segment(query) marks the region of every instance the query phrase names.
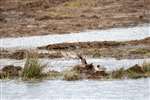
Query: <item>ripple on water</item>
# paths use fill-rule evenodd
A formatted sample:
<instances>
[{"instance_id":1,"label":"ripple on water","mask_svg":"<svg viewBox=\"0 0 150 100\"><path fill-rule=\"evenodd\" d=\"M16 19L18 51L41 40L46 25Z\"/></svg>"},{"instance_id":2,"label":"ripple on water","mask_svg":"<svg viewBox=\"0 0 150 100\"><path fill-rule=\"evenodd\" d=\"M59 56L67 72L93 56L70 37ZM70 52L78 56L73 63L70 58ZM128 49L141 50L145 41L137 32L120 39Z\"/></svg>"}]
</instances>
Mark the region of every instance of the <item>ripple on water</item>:
<instances>
[{"instance_id":1,"label":"ripple on water","mask_svg":"<svg viewBox=\"0 0 150 100\"><path fill-rule=\"evenodd\" d=\"M37 83L39 82L34 83L30 82L25 82L13 80L11 81L0 81L1 83L1 87L2 99L5 100L50 100L48 99L55 100L84 100L82 99L89 100L137 100L138 97L138 100L149 100L150 98L150 80L148 77L147 79L129 80L123 80L103 81L97 81L89 80L75 81L71 82L58 80L46 80L42 82Z\"/></svg>"}]
</instances>

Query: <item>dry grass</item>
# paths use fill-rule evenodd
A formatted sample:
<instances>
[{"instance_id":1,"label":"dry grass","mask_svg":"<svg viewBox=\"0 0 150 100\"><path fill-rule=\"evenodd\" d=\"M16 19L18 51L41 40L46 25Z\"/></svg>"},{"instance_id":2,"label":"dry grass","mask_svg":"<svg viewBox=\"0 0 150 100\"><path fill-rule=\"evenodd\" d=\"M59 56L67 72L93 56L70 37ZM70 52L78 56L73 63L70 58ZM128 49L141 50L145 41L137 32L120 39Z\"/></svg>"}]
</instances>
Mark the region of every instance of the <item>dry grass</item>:
<instances>
[{"instance_id":1,"label":"dry grass","mask_svg":"<svg viewBox=\"0 0 150 100\"><path fill-rule=\"evenodd\" d=\"M110 73L110 77L113 79L122 79L124 77L125 73L125 69L124 68L120 68L120 69L113 71Z\"/></svg>"},{"instance_id":2,"label":"dry grass","mask_svg":"<svg viewBox=\"0 0 150 100\"><path fill-rule=\"evenodd\" d=\"M81 79L80 74L78 71L74 70L67 70L63 72L63 80L71 81L80 80Z\"/></svg>"},{"instance_id":3,"label":"dry grass","mask_svg":"<svg viewBox=\"0 0 150 100\"><path fill-rule=\"evenodd\" d=\"M66 7L73 8L88 7L92 7L96 6L97 2L96 1L98 0L75 0L68 2L64 3L65 8Z\"/></svg>"},{"instance_id":4,"label":"dry grass","mask_svg":"<svg viewBox=\"0 0 150 100\"><path fill-rule=\"evenodd\" d=\"M146 75L146 76L150 76L150 63L144 62L142 66L143 69Z\"/></svg>"},{"instance_id":5,"label":"dry grass","mask_svg":"<svg viewBox=\"0 0 150 100\"><path fill-rule=\"evenodd\" d=\"M61 74L63 73L55 71L51 71L47 73L46 74L48 79L61 79L63 75Z\"/></svg>"}]
</instances>

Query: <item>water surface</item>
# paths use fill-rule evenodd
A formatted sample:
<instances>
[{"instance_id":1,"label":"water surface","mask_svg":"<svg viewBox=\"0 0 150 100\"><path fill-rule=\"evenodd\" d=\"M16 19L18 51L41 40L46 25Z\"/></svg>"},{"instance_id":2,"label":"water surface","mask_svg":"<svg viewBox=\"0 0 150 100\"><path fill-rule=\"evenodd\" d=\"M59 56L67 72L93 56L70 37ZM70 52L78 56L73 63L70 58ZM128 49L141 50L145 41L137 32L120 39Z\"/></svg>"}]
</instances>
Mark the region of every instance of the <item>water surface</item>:
<instances>
[{"instance_id":1,"label":"water surface","mask_svg":"<svg viewBox=\"0 0 150 100\"><path fill-rule=\"evenodd\" d=\"M13 38L1 38L0 41L0 48L33 48L41 46L46 46L44 45L52 44L68 42L81 42L104 41L124 41L131 40L142 39L148 37L150 37L150 24L148 24L146 25L133 27L127 28L116 28L105 30L101 30L89 31L77 33L68 34L58 35L54 35L36 36L27 37Z\"/></svg>"},{"instance_id":2,"label":"water surface","mask_svg":"<svg viewBox=\"0 0 150 100\"><path fill-rule=\"evenodd\" d=\"M150 100L150 78L145 79L131 80L124 80L102 81L86 80L78 81L74 81L70 82L58 80L45 80L41 82L25 82L18 80L0 80L0 100ZM60 43L67 42L86 42L91 41L89 42L96 41L125 41L129 40L142 39L150 36L150 25L145 25L129 28L117 28L106 30L100 30L83 32L76 34L53 35L39 36L26 37L14 38L0 38L0 48L33 48L50 44ZM129 59L117 60L113 58L95 59L87 58L88 63L92 63L95 65L101 65L105 67L109 70L111 70L123 67L126 68L130 67L136 64L141 64L145 61L150 61L150 59ZM77 59L40 59L40 62L47 65L49 69L54 70L61 71L67 68L70 68L75 65L81 62ZM2 59L0 59L0 68L6 65L10 65L23 66L25 62L25 60Z\"/></svg>"},{"instance_id":3,"label":"water surface","mask_svg":"<svg viewBox=\"0 0 150 100\"><path fill-rule=\"evenodd\" d=\"M70 82L58 80L47 80L40 82L24 82L15 80L1 81L0 79L1 87L1 91L0 89L1 96L1 100L150 100L150 78L146 78L148 79L129 80L125 80L97 81L90 80L74 81Z\"/></svg>"}]
</instances>

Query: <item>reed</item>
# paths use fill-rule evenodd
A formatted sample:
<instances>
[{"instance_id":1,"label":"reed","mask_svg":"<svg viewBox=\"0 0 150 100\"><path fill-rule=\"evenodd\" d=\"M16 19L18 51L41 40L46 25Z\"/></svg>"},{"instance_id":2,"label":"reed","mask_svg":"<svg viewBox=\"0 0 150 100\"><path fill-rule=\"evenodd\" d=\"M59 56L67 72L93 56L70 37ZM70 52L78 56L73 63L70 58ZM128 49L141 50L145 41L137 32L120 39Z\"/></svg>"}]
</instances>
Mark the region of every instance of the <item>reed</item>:
<instances>
[{"instance_id":1,"label":"reed","mask_svg":"<svg viewBox=\"0 0 150 100\"><path fill-rule=\"evenodd\" d=\"M40 78L43 76L43 73L42 73L44 66L39 63L38 56L37 57L36 53L32 53L31 55L31 53L27 55L26 64L25 62L24 68L22 73L22 77L25 79Z\"/></svg>"}]
</instances>

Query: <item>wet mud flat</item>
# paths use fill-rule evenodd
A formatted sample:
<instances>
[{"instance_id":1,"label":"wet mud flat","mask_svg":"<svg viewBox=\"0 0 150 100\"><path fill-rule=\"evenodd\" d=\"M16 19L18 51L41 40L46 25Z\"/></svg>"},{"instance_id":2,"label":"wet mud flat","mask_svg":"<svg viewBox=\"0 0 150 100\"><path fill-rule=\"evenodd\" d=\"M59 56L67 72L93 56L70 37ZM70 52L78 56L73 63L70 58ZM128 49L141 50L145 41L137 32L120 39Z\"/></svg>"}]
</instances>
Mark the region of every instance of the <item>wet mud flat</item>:
<instances>
[{"instance_id":1,"label":"wet mud flat","mask_svg":"<svg viewBox=\"0 0 150 100\"><path fill-rule=\"evenodd\" d=\"M112 41L96 42L87 42L69 43L64 43L52 45L48 45L43 47L38 47L38 49L42 49L51 51L55 50L60 52L61 50L64 54L66 51L66 56L68 53L68 57L70 54L70 57L76 54L80 54L92 57L114 57L118 59L128 58L129 59L143 58L147 58L150 57L150 39L149 37L142 40L137 40L121 42Z\"/></svg>"},{"instance_id":2,"label":"wet mud flat","mask_svg":"<svg viewBox=\"0 0 150 100\"><path fill-rule=\"evenodd\" d=\"M0 59L5 58L18 59L22 59L26 58L26 53L30 53L35 52L38 56L40 58L52 58L50 59L59 58L77 58L77 54L81 54L81 55L93 58L98 58L111 57L119 59L140 59L149 58L150 56L150 39L149 37L141 40L136 40L120 42L114 41L95 42L85 42L69 43L51 44L46 46L40 47L35 48L37 49L19 49L21 50L13 49L1 49L0 52Z\"/></svg>"},{"instance_id":3,"label":"wet mud flat","mask_svg":"<svg viewBox=\"0 0 150 100\"><path fill-rule=\"evenodd\" d=\"M50 0L45 0L43 1L39 0L35 1L35 0L26 1L14 0L16 1L5 0L1 0L0 3L0 37L11 37L30 36L37 35L56 34L61 34L75 32L79 32L87 30L104 29L112 28L116 27L120 27L135 26L139 24L148 23L150 20L150 12L149 14L150 6L149 8L150 3L149 0L125 0L127 1L121 0L110 0L106 1L102 0L57 0L54 1Z\"/></svg>"},{"instance_id":4,"label":"wet mud flat","mask_svg":"<svg viewBox=\"0 0 150 100\"><path fill-rule=\"evenodd\" d=\"M11 37L5 38L1 38L0 41L0 58L25 59L24 58L26 57L26 53L30 53L35 52L38 56L40 58L64 58L62 57L71 58L76 58L76 55L79 54L90 57L98 58L105 57L111 57L119 59L127 58L130 59L143 58L147 58L150 56L149 51L150 53L150 32L149 34L150 25L148 24L143 24L145 25L140 25L135 27L115 28L110 29L106 30L99 30L82 32L77 34L72 33L72 34L55 35L35 36L28 37L10 38Z\"/></svg>"},{"instance_id":5,"label":"wet mud flat","mask_svg":"<svg viewBox=\"0 0 150 100\"><path fill-rule=\"evenodd\" d=\"M90 57L99 58L107 57L111 57L119 59L123 59L124 58L129 59L146 58L150 57L150 31L149 33L150 25L148 24L144 24L144 25L133 27L120 28L116 28L105 30L99 30L82 32L77 34L71 33L73 34L56 35L36 36L27 37L13 38L1 38L0 41L0 58L25 59L24 58L26 57L26 53L29 53L36 52L39 58L52 58L50 59L57 58L64 58L62 57L71 58L76 58L76 55L79 54Z\"/></svg>"}]
</instances>

